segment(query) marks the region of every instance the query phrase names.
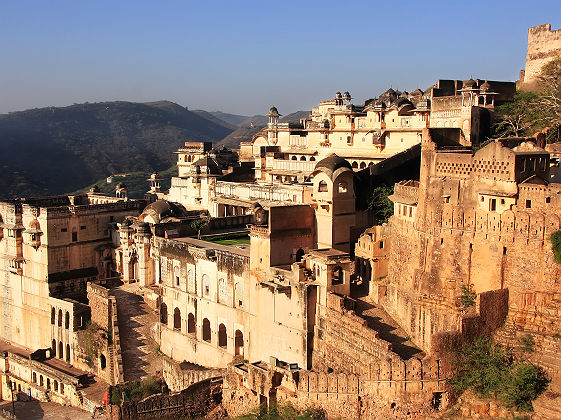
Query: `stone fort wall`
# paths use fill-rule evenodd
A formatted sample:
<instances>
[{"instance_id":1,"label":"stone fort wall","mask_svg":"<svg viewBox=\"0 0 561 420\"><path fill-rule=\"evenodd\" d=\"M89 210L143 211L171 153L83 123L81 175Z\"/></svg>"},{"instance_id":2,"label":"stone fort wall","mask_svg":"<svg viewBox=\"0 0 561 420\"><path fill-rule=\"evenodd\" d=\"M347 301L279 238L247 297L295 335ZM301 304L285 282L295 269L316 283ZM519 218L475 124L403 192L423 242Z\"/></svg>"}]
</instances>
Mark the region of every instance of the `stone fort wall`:
<instances>
[{"instance_id":1,"label":"stone fort wall","mask_svg":"<svg viewBox=\"0 0 561 420\"><path fill-rule=\"evenodd\" d=\"M524 84L528 86L535 85L538 76L540 75L542 66L557 56L561 56L561 29L551 30L551 24L544 24L538 26L532 27L528 29L528 41L526 65L524 77Z\"/></svg>"}]
</instances>

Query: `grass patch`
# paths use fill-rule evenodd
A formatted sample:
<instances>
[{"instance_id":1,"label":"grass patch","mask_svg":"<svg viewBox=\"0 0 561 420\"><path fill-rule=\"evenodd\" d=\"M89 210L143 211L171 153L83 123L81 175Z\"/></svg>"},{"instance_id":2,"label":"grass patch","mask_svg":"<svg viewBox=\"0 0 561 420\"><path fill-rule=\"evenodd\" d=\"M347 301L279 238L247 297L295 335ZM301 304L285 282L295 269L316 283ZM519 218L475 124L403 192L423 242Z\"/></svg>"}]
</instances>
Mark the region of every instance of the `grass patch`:
<instances>
[{"instance_id":1,"label":"grass patch","mask_svg":"<svg viewBox=\"0 0 561 420\"><path fill-rule=\"evenodd\" d=\"M250 241L249 233L244 232L244 233L225 234L202 238L203 240L214 243L222 245L229 245L229 246L242 244L249 245Z\"/></svg>"},{"instance_id":2,"label":"grass patch","mask_svg":"<svg viewBox=\"0 0 561 420\"><path fill-rule=\"evenodd\" d=\"M268 408L265 406L258 408L247 414L237 417L236 420L323 420L327 418L323 410L315 408L309 408L305 410L298 410L289 404L285 405L273 405Z\"/></svg>"}]
</instances>

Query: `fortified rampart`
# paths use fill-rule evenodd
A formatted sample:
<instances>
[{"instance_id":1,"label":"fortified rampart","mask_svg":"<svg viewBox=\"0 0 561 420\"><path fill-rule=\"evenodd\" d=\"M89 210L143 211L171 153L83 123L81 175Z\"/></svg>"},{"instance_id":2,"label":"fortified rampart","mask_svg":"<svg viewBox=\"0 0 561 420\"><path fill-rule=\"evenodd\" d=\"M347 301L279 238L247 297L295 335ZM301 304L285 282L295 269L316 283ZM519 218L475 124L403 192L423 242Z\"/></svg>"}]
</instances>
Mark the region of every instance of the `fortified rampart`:
<instances>
[{"instance_id":1,"label":"fortified rampart","mask_svg":"<svg viewBox=\"0 0 561 420\"><path fill-rule=\"evenodd\" d=\"M551 30L551 24L544 24L532 27L528 29L528 42L526 64L523 81L526 86L530 87L534 87L541 72L542 67L554 58L561 55L561 29Z\"/></svg>"}]
</instances>

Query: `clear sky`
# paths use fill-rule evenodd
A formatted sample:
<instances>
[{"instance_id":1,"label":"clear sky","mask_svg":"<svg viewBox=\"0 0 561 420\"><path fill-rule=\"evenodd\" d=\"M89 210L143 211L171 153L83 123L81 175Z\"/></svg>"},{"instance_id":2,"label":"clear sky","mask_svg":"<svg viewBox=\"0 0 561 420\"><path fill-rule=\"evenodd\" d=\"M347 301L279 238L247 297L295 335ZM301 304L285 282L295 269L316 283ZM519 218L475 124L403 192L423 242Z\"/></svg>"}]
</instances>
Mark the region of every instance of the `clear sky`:
<instances>
[{"instance_id":1,"label":"clear sky","mask_svg":"<svg viewBox=\"0 0 561 420\"><path fill-rule=\"evenodd\" d=\"M167 99L193 109L219 110L246 115L265 113L274 103L282 114L312 107L321 100L333 97L336 91L350 91L356 103L377 95L389 87L411 90L427 87L439 78L516 80L520 69L524 68L528 27L550 22L554 30L561 27L561 0L420 1L416 0L326 1L287 1L89 0L2 0L0 32L0 113L37 107L112 100L145 101Z\"/></svg>"}]
</instances>

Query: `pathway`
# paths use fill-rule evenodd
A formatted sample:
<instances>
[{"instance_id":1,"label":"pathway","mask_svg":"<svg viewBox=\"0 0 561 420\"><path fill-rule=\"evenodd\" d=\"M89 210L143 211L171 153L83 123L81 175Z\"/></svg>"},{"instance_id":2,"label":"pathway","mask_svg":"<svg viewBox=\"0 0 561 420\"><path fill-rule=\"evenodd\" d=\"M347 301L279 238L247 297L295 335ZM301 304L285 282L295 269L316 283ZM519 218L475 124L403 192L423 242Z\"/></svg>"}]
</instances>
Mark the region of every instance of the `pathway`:
<instances>
[{"instance_id":1,"label":"pathway","mask_svg":"<svg viewBox=\"0 0 561 420\"><path fill-rule=\"evenodd\" d=\"M367 321L368 327L375 330L379 333L379 338L392 343L392 350L399 355L402 359L407 360L414 356L418 358L425 357L423 351L415 346L410 340L406 333L388 313L379 306L357 298L356 314Z\"/></svg>"},{"instance_id":2,"label":"pathway","mask_svg":"<svg viewBox=\"0 0 561 420\"><path fill-rule=\"evenodd\" d=\"M161 357L157 356L157 347L151 330L158 319L156 314L147 306L142 297L137 293L141 287L133 283L120 286L110 291L116 297L119 329L124 376L124 381L138 380L149 375L160 375L162 367Z\"/></svg>"}]
</instances>

